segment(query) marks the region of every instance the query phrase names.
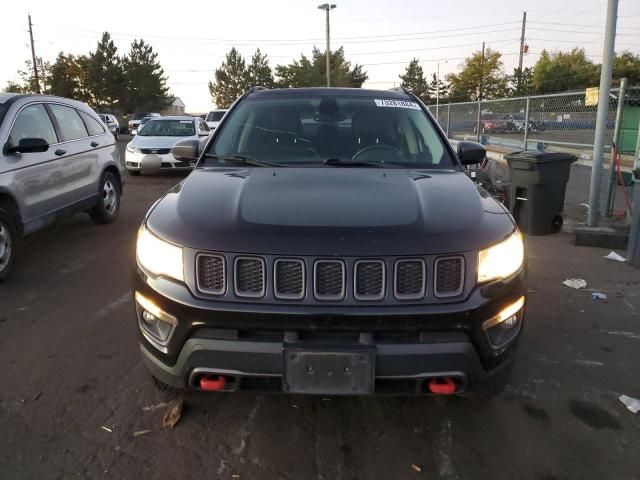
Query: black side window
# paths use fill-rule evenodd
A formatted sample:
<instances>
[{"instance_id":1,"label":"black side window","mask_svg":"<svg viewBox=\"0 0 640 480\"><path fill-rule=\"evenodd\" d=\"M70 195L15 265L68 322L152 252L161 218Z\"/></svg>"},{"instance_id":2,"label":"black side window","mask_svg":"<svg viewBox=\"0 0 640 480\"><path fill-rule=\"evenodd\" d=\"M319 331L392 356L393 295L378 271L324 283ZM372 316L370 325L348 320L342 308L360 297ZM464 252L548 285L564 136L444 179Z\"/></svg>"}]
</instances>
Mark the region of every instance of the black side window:
<instances>
[{"instance_id":1,"label":"black side window","mask_svg":"<svg viewBox=\"0 0 640 480\"><path fill-rule=\"evenodd\" d=\"M92 117L86 113L79 111L80 114L89 132L89 135L99 135L105 133L104 129L101 124ZM106 117L107 119L110 117Z\"/></svg>"},{"instance_id":2,"label":"black side window","mask_svg":"<svg viewBox=\"0 0 640 480\"><path fill-rule=\"evenodd\" d=\"M56 120L62 135L64 141L74 140L87 137L88 135L88 131L78 113L74 108L55 104L50 104L49 106Z\"/></svg>"},{"instance_id":3,"label":"black side window","mask_svg":"<svg viewBox=\"0 0 640 480\"><path fill-rule=\"evenodd\" d=\"M17 146L21 139L28 138L40 138L45 140L50 144L58 143L58 141L53 125L44 105L39 104L30 105L21 110L17 116L9 136L8 143L13 146Z\"/></svg>"}]
</instances>

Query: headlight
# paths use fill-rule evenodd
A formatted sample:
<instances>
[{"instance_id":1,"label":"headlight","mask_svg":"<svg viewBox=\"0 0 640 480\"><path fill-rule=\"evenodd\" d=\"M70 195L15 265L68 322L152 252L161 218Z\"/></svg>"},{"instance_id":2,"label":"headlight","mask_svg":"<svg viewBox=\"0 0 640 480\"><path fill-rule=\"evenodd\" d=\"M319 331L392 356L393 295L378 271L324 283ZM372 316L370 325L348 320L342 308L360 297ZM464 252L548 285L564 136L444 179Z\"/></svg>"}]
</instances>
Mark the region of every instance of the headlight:
<instances>
[{"instance_id":1,"label":"headlight","mask_svg":"<svg viewBox=\"0 0 640 480\"><path fill-rule=\"evenodd\" d=\"M484 250L480 250L479 255L478 273L477 275L479 283L497 279L503 279L508 277L517 272L522 266L524 259L524 247L522 235L519 231L516 231L505 240Z\"/></svg>"},{"instance_id":2,"label":"headlight","mask_svg":"<svg viewBox=\"0 0 640 480\"><path fill-rule=\"evenodd\" d=\"M140 153L140 148L130 145L132 144L127 144L126 149L128 152L133 153Z\"/></svg>"},{"instance_id":3,"label":"headlight","mask_svg":"<svg viewBox=\"0 0 640 480\"><path fill-rule=\"evenodd\" d=\"M183 264L183 257L182 248L162 240L153 234L143 226L141 226L138 233L136 249L137 260L143 268L156 275L162 275L170 277L180 281L184 281Z\"/></svg>"}]
</instances>

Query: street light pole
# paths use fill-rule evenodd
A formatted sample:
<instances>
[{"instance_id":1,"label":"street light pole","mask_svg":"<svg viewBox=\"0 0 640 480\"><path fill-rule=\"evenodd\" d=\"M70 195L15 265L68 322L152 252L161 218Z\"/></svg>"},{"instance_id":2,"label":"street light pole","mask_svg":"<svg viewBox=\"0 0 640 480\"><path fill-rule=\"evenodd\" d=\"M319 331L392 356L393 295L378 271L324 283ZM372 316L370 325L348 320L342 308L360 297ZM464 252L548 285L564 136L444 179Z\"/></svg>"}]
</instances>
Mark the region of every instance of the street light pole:
<instances>
[{"instance_id":1,"label":"street light pole","mask_svg":"<svg viewBox=\"0 0 640 480\"><path fill-rule=\"evenodd\" d=\"M317 9L325 10L326 14L326 83L327 87L330 87L330 14L330 10L335 9L337 5L333 4L325 3L326 4L319 5Z\"/></svg>"}]
</instances>

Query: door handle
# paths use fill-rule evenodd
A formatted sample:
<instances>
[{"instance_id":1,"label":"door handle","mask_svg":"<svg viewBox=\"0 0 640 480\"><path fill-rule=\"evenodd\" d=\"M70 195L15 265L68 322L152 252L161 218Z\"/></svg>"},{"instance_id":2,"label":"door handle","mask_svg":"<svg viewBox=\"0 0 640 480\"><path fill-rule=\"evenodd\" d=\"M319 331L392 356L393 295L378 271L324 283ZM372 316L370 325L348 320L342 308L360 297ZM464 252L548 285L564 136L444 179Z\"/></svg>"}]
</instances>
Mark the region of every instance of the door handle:
<instances>
[{"instance_id":1,"label":"door handle","mask_svg":"<svg viewBox=\"0 0 640 480\"><path fill-rule=\"evenodd\" d=\"M60 156L64 155L66 152L67 151L62 149L58 149L54 151L55 155Z\"/></svg>"},{"instance_id":2,"label":"door handle","mask_svg":"<svg viewBox=\"0 0 640 480\"><path fill-rule=\"evenodd\" d=\"M97 147L99 144L98 142L94 141L92 141L90 145L93 147Z\"/></svg>"}]
</instances>

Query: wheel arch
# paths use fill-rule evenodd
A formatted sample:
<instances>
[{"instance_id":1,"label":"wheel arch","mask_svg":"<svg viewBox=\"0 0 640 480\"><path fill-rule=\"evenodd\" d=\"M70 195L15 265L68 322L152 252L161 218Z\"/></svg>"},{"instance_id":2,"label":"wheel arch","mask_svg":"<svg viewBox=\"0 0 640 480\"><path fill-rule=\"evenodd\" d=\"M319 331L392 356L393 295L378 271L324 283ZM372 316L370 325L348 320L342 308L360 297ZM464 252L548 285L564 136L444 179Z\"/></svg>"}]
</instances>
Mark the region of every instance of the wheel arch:
<instances>
[{"instance_id":1,"label":"wheel arch","mask_svg":"<svg viewBox=\"0 0 640 480\"><path fill-rule=\"evenodd\" d=\"M19 205L17 201L13 195L9 192L3 189L0 189L0 207L4 207L6 209L14 216L15 224L19 234L22 235L24 229Z\"/></svg>"}]
</instances>

